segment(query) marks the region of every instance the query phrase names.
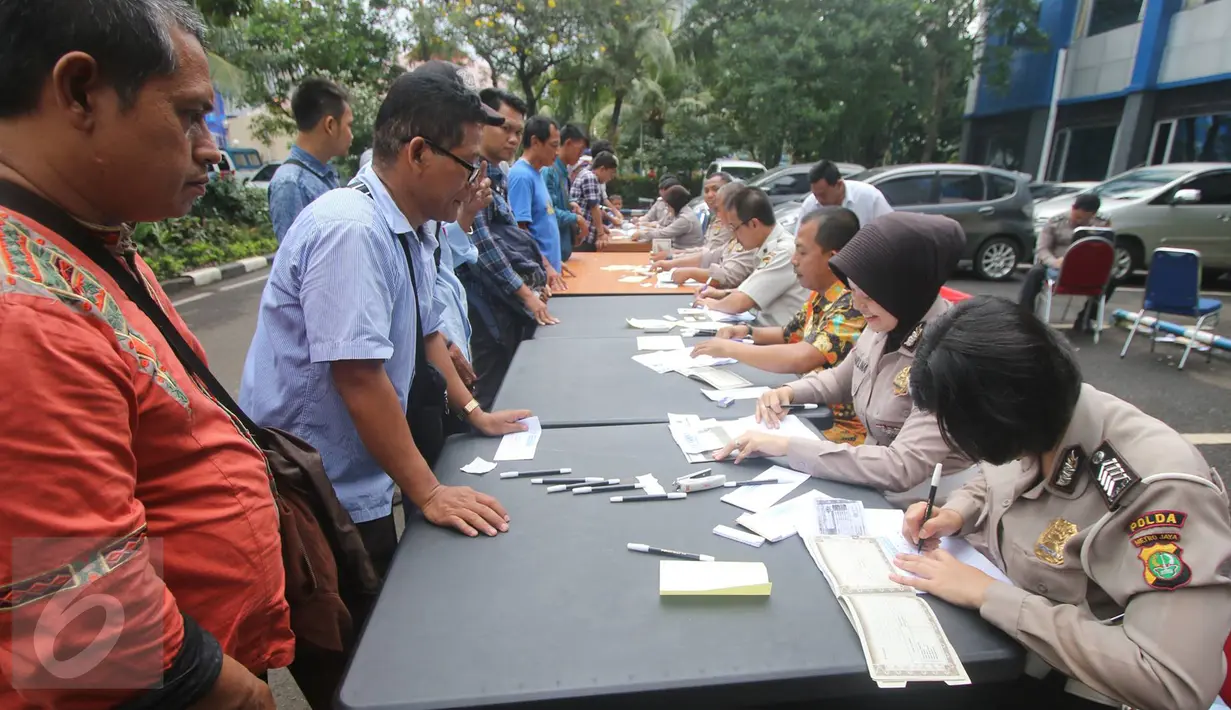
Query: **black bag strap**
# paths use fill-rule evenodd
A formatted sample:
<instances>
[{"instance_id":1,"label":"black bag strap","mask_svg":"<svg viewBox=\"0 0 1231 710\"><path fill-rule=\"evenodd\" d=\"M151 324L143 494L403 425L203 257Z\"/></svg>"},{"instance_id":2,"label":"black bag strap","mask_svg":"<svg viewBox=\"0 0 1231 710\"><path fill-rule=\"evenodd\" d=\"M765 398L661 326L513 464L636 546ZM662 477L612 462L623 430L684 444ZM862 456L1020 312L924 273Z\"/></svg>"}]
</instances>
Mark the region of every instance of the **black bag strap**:
<instances>
[{"instance_id":1,"label":"black bag strap","mask_svg":"<svg viewBox=\"0 0 1231 710\"><path fill-rule=\"evenodd\" d=\"M308 165L297 159L293 158L289 158L283 162L282 165L291 165L299 167L307 171L323 181L327 178Z\"/></svg>"},{"instance_id":2,"label":"black bag strap","mask_svg":"<svg viewBox=\"0 0 1231 710\"><path fill-rule=\"evenodd\" d=\"M0 203L36 221L62 236L110 275L119 285L129 299L154 323L185 369L199 380L216 402L231 413L263 447L266 432L248 417L171 322L160 304L155 301L141 278L135 262L130 256L126 259L127 268L84 226L59 207L19 186L6 181L0 181Z\"/></svg>"}]
</instances>

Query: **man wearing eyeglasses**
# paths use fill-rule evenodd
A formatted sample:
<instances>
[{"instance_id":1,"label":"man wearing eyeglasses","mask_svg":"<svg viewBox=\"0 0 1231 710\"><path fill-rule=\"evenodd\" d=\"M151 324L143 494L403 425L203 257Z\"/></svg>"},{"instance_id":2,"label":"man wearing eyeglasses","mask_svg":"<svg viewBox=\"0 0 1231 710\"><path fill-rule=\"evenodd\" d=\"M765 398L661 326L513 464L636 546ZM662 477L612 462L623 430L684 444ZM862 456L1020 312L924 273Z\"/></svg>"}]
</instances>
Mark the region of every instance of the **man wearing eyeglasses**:
<instances>
[{"instance_id":1,"label":"man wearing eyeglasses","mask_svg":"<svg viewBox=\"0 0 1231 710\"><path fill-rule=\"evenodd\" d=\"M288 231L262 297L256 333L246 361L241 388L241 404L257 422L291 432L317 447L339 498L359 528L378 572L386 571L397 543L391 504L395 484L429 522L471 535L506 532L510 519L498 501L466 486L442 486L425 460L406 421L410 394L433 390L447 400L450 411L484 434L493 436L523 430L526 411L486 413L473 398L454 367L443 335L440 309L434 305L439 245L429 222L457 222L466 230L488 194L489 180L480 180L479 145L483 126L503 123L503 117L485 110L476 94L432 67L423 67L396 80L376 115L372 164L362 169L348 187L331 191L305 208ZM432 374L433 368L443 376L445 389Z\"/></svg>"}]
</instances>

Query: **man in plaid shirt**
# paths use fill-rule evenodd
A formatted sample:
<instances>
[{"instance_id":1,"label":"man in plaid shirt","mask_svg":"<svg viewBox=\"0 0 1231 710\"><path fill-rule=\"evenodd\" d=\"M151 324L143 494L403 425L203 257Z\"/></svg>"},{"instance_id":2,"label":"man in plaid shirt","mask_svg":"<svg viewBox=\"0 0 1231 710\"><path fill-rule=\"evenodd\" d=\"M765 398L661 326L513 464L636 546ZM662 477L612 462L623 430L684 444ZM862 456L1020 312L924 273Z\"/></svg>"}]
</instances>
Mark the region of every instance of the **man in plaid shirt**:
<instances>
[{"instance_id":1,"label":"man in plaid shirt","mask_svg":"<svg viewBox=\"0 0 1231 710\"><path fill-rule=\"evenodd\" d=\"M578 247L578 251L596 251L607 243L610 237L610 233L604 222L602 209L604 200L603 185L615 177L618 169L618 161L611 152L604 152L595 156L590 165L582 169L574 180L571 190L571 199L579 204L584 214L589 216L589 228L582 236L582 242Z\"/></svg>"}]
</instances>

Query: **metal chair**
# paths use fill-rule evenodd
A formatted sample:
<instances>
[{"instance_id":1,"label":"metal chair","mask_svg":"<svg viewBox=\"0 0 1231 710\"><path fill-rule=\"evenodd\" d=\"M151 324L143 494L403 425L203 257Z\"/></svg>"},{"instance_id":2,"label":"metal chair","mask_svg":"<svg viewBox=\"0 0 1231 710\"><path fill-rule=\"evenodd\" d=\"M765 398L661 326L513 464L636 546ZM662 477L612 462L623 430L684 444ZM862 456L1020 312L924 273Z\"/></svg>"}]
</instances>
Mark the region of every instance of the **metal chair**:
<instances>
[{"instance_id":1,"label":"metal chair","mask_svg":"<svg viewBox=\"0 0 1231 710\"><path fill-rule=\"evenodd\" d=\"M1115 258L1114 244L1112 240L1101 235L1084 237L1074 241L1064 255L1060 270L1056 276L1045 281L1043 291L1043 321L1049 324L1054 296L1069 296L1062 319L1067 319L1073 297L1098 297L1098 311L1094 331L1094 343L1098 342L1103 325L1106 301L1105 290L1111 277Z\"/></svg>"},{"instance_id":2,"label":"metal chair","mask_svg":"<svg viewBox=\"0 0 1231 710\"><path fill-rule=\"evenodd\" d=\"M1142 309L1136 314L1136 319L1119 356L1124 357L1135 334L1140 326L1140 319L1148 312L1155 312L1155 323L1150 326L1151 352L1155 351L1155 341L1158 331L1158 317L1163 313L1196 318L1194 336L1202 329L1208 319L1212 319L1211 326L1218 322L1222 304L1218 299L1200 297L1201 265L1200 253L1191 249L1159 248L1153 253L1145 287ZM1195 337L1189 339L1177 369L1182 369L1196 341ZM1207 362L1212 360L1212 345L1207 353Z\"/></svg>"}]
</instances>

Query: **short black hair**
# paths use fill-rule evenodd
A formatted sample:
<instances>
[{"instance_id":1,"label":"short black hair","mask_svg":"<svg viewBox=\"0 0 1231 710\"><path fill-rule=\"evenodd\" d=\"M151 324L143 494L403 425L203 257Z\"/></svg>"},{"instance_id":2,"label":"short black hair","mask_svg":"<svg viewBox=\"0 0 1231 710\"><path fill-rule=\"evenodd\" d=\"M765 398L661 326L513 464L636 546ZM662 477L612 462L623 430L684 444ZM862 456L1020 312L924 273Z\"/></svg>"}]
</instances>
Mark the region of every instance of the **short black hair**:
<instances>
[{"instance_id":1,"label":"short black hair","mask_svg":"<svg viewBox=\"0 0 1231 710\"><path fill-rule=\"evenodd\" d=\"M503 90L489 87L481 90L480 95L482 102L494 110L499 111L503 105L508 105L524 117L528 112L528 107L525 101L518 96Z\"/></svg>"},{"instance_id":2,"label":"short black hair","mask_svg":"<svg viewBox=\"0 0 1231 710\"><path fill-rule=\"evenodd\" d=\"M589 144L589 138L584 128L575 123L570 123L560 128L560 139L562 144L571 141L582 141L588 148Z\"/></svg>"},{"instance_id":3,"label":"short black hair","mask_svg":"<svg viewBox=\"0 0 1231 710\"><path fill-rule=\"evenodd\" d=\"M4 37L0 48L0 118L11 118L35 112L44 85L57 62L66 54L76 51L88 54L96 61L102 80L116 89L124 108L131 108L140 90L150 78L172 74L177 68L177 52L172 31L179 28L203 43L205 25L199 13L185 0L0 0L0 24Z\"/></svg>"},{"instance_id":4,"label":"short black hair","mask_svg":"<svg viewBox=\"0 0 1231 710\"><path fill-rule=\"evenodd\" d=\"M291 109L297 128L304 132L311 131L327 116L340 120L346 109L349 99L348 94L339 86L328 79L311 78L302 82L295 91L291 101Z\"/></svg>"},{"instance_id":5,"label":"short black hair","mask_svg":"<svg viewBox=\"0 0 1231 710\"><path fill-rule=\"evenodd\" d=\"M754 219L758 220L766 226L772 227L776 225L776 218L772 203L766 193L762 189L751 187L745 187L732 198L730 203L740 222L747 223Z\"/></svg>"},{"instance_id":6,"label":"short black hair","mask_svg":"<svg viewBox=\"0 0 1231 710\"><path fill-rule=\"evenodd\" d=\"M591 154L595 156L603 152L609 152L615 155L615 149L611 142L605 139L599 139L591 143L590 150Z\"/></svg>"},{"instance_id":7,"label":"short black hair","mask_svg":"<svg viewBox=\"0 0 1231 710\"><path fill-rule=\"evenodd\" d=\"M808 213L798 224L797 231L807 225L819 222L818 228L815 236L815 243L827 252L833 252L844 248L859 230L861 226L858 216L852 211L844 207L836 206L826 206Z\"/></svg>"},{"instance_id":8,"label":"short black hair","mask_svg":"<svg viewBox=\"0 0 1231 710\"><path fill-rule=\"evenodd\" d=\"M591 169L596 170L602 168L618 168L618 160L611 152L604 152L596 155L591 162Z\"/></svg>"},{"instance_id":9,"label":"short black hair","mask_svg":"<svg viewBox=\"0 0 1231 710\"><path fill-rule=\"evenodd\" d=\"M415 137L422 137L435 143L444 149L450 149L462 142L465 125L470 123L485 124L487 116L478 95L460 83L436 72L417 71L404 74L395 80L379 109L375 120L373 145L374 163L387 164L395 160L404 145Z\"/></svg>"},{"instance_id":10,"label":"short black hair","mask_svg":"<svg viewBox=\"0 0 1231 710\"><path fill-rule=\"evenodd\" d=\"M532 145L532 139L537 138L540 142L545 143L549 140L552 127L558 128L558 124L552 119L548 117L540 115L535 115L526 121L523 137L523 148L530 148Z\"/></svg>"},{"instance_id":11,"label":"short black hair","mask_svg":"<svg viewBox=\"0 0 1231 710\"><path fill-rule=\"evenodd\" d=\"M1076 196L1073 207L1086 212L1093 213L1097 213L1101 207L1101 200L1099 196L1092 193L1083 193Z\"/></svg>"},{"instance_id":12,"label":"short black hair","mask_svg":"<svg viewBox=\"0 0 1231 710\"><path fill-rule=\"evenodd\" d=\"M681 184L678 178L673 175L667 175L660 179L658 186L659 191L666 190L671 187L676 186Z\"/></svg>"},{"instance_id":13,"label":"short black hair","mask_svg":"<svg viewBox=\"0 0 1231 710\"><path fill-rule=\"evenodd\" d=\"M674 185L666 190L664 200L668 206L678 214L681 210L685 208L691 200L692 196L688 189L681 185Z\"/></svg>"},{"instance_id":14,"label":"short black hair","mask_svg":"<svg viewBox=\"0 0 1231 710\"><path fill-rule=\"evenodd\" d=\"M831 161L827 160L821 160L814 165L809 171L809 183L814 184L822 180L831 185L836 185L842 178L841 172L837 165Z\"/></svg>"},{"instance_id":15,"label":"short black hair","mask_svg":"<svg viewBox=\"0 0 1231 710\"><path fill-rule=\"evenodd\" d=\"M1000 297L980 296L960 302L929 325L915 354L910 374L911 398L921 410L935 414L949 448L974 460L996 465L1054 449L1069 426L1083 383L1079 364L1071 347L1053 329L1016 303Z\"/></svg>"},{"instance_id":16,"label":"short black hair","mask_svg":"<svg viewBox=\"0 0 1231 710\"><path fill-rule=\"evenodd\" d=\"M713 179L717 179L724 185L732 183L735 178L730 174L723 171L718 171L707 177L706 182Z\"/></svg>"}]
</instances>

